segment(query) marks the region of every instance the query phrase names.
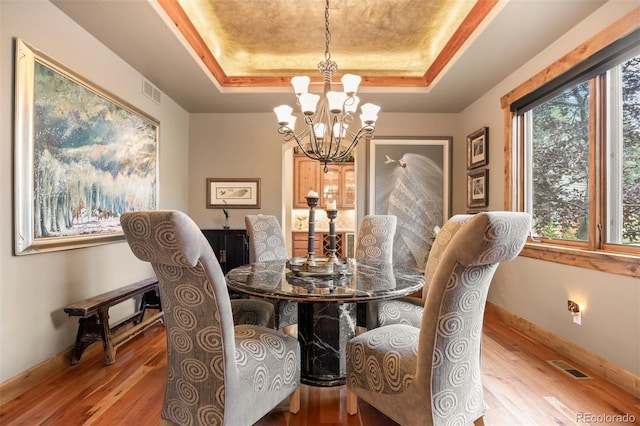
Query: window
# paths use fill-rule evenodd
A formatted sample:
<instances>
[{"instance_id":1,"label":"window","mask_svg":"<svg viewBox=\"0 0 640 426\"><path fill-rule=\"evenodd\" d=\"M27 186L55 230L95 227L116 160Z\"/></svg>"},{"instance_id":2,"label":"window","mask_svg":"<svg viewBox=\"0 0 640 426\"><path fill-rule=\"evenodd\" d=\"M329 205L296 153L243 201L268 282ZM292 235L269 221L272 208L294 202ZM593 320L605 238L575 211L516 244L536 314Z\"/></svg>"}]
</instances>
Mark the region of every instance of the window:
<instances>
[{"instance_id":1,"label":"window","mask_svg":"<svg viewBox=\"0 0 640 426\"><path fill-rule=\"evenodd\" d=\"M569 66L559 61L539 75L557 74L535 88L520 88L502 99L503 107L508 108L508 126L512 129L507 151L511 174L508 178L508 207L531 213L534 222L530 241L523 255L640 277L640 144L640 31L636 28L633 32L596 51L587 43L575 50L586 49L592 53Z\"/></svg>"}]
</instances>

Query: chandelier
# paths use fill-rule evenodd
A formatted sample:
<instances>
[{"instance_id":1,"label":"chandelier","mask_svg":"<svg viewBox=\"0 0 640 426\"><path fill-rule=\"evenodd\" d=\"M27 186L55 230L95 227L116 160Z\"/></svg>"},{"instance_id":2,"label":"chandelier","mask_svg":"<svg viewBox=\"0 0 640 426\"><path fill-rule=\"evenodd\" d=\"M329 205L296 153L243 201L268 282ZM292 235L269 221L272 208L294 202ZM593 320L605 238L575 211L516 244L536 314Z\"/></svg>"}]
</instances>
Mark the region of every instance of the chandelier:
<instances>
[{"instance_id":1,"label":"chandelier","mask_svg":"<svg viewBox=\"0 0 640 426\"><path fill-rule=\"evenodd\" d=\"M324 96L308 93L310 78L306 76L295 76L291 80L300 110L304 116L305 128L296 135L295 130L296 116L292 115L294 109L287 105L282 105L274 108L279 126L278 132L283 135L285 143L293 139L305 155L324 164L324 173L328 171L328 163L345 160L350 157L352 151L361 139L370 140L373 135L380 107L370 103L362 104L360 117L361 127L354 131L353 119L360 101L356 94L362 77L346 73L341 80L344 90L340 92L331 90L331 81L333 74L337 72L338 66L331 58L329 47L331 36L329 29L329 0L325 1L325 60L318 64L318 70L323 75L324 85Z\"/></svg>"}]
</instances>

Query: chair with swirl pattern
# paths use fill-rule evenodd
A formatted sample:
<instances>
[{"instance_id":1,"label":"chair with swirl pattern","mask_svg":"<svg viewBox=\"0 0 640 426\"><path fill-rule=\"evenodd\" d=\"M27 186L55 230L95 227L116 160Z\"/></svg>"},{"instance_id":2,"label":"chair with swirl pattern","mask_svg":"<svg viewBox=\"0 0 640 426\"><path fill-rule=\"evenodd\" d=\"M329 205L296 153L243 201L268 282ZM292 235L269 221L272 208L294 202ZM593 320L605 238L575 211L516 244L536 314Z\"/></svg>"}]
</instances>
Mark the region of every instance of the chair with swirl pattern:
<instances>
[{"instance_id":1,"label":"chair with swirl pattern","mask_svg":"<svg viewBox=\"0 0 640 426\"><path fill-rule=\"evenodd\" d=\"M282 228L276 217L272 215L260 215L245 215L245 224L250 241L251 255L252 262L264 262L276 260L287 260L287 252L285 240ZM298 321L298 314L297 303L293 301L281 300L269 300L268 302L273 303L275 310L275 323L276 329L283 330L288 334L295 335L295 327Z\"/></svg>"},{"instance_id":2,"label":"chair with swirl pattern","mask_svg":"<svg viewBox=\"0 0 640 426\"><path fill-rule=\"evenodd\" d=\"M486 212L474 215L455 234L442 254L434 271L428 290L420 328L405 324L393 324L370 330L350 340L347 346L346 364L347 376L347 412L354 415L357 411L357 398L362 399L401 425L439 425L482 424L486 410L481 379L481 345L484 309L491 280L500 262L511 261L521 252L529 232L531 218L529 214L516 212Z\"/></svg>"},{"instance_id":3,"label":"chair with swirl pattern","mask_svg":"<svg viewBox=\"0 0 640 426\"><path fill-rule=\"evenodd\" d=\"M184 213L176 210L128 212L121 216L121 225L129 246L136 257L151 264L158 279L165 320L168 358L167 379L161 416L164 423L183 425L203 424L234 425L252 425L289 396L289 410L294 413L299 410L300 348L297 340L271 328L247 324L235 325L225 278L212 249L196 224ZM260 300L241 300L242 303L265 304Z\"/></svg>"},{"instance_id":4,"label":"chair with swirl pattern","mask_svg":"<svg viewBox=\"0 0 640 426\"><path fill-rule=\"evenodd\" d=\"M429 286L436 268L445 249L456 233L473 215L467 215L461 214L451 218L442 226L435 239L430 250L425 270L425 285L422 289L422 298L408 296L396 299L386 300L371 302L367 304L367 311L366 325L367 329L371 329L382 326L399 323L412 325L419 328Z\"/></svg>"},{"instance_id":5,"label":"chair with swirl pattern","mask_svg":"<svg viewBox=\"0 0 640 426\"><path fill-rule=\"evenodd\" d=\"M396 230L397 217L392 215L367 215L364 216L359 229L356 246L355 255L355 260L363 260L384 263L393 263L393 242Z\"/></svg>"},{"instance_id":6,"label":"chair with swirl pattern","mask_svg":"<svg viewBox=\"0 0 640 426\"><path fill-rule=\"evenodd\" d=\"M362 261L389 264L393 264L393 243L396 231L397 221L397 217L393 215L365 215L359 228L355 251L355 260ZM357 318L357 325L360 327L366 327L370 315L368 303L358 303L356 312Z\"/></svg>"}]
</instances>

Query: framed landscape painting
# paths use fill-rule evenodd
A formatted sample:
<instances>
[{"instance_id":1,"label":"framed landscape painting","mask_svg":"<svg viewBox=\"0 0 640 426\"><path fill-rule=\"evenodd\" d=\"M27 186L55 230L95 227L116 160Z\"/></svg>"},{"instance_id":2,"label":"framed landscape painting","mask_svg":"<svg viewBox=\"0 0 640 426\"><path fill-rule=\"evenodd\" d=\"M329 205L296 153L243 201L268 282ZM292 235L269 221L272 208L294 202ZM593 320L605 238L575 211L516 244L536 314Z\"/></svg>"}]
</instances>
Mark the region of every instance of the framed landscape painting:
<instances>
[{"instance_id":1,"label":"framed landscape painting","mask_svg":"<svg viewBox=\"0 0 640 426\"><path fill-rule=\"evenodd\" d=\"M19 255L78 248L124 240L119 220L121 214L127 211L158 209L158 168L157 163L159 122L91 83L19 38L16 42L15 76L16 82L15 142L14 179L15 254Z\"/></svg>"},{"instance_id":2,"label":"framed landscape painting","mask_svg":"<svg viewBox=\"0 0 640 426\"><path fill-rule=\"evenodd\" d=\"M452 137L414 137L412 138L375 138L371 140L368 156L368 214L388 214L397 216L397 226L394 241L394 263L424 269L429 246L433 243L433 236L436 227L441 227L450 214L451 205L451 163Z\"/></svg>"}]
</instances>

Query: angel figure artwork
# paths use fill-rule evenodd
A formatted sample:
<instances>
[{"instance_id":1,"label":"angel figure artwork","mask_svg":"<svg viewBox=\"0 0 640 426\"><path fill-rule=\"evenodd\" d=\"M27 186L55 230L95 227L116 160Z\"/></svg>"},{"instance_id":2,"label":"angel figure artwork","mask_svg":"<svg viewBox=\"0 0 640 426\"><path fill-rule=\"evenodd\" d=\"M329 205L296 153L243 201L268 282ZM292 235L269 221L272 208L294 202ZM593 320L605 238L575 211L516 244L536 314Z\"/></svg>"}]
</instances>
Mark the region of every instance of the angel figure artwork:
<instances>
[{"instance_id":1,"label":"angel figure artwork","mask_svg":"<svg viewBox=\"0 0 640 426\"><path fill-rule=\"evenodd\" d=\"M374 174L372 188L374 192L371 198L376 214L388 214L397 216L397 225L393 249L394 264L424 269L431 242L434 228L442 225L449 214L449 177L449 139L434 141L416 140L416 145L410 140L403 140L394 145L385 140L371 146L374 153L371 158Z\"/></svg>"}]
</instances>

